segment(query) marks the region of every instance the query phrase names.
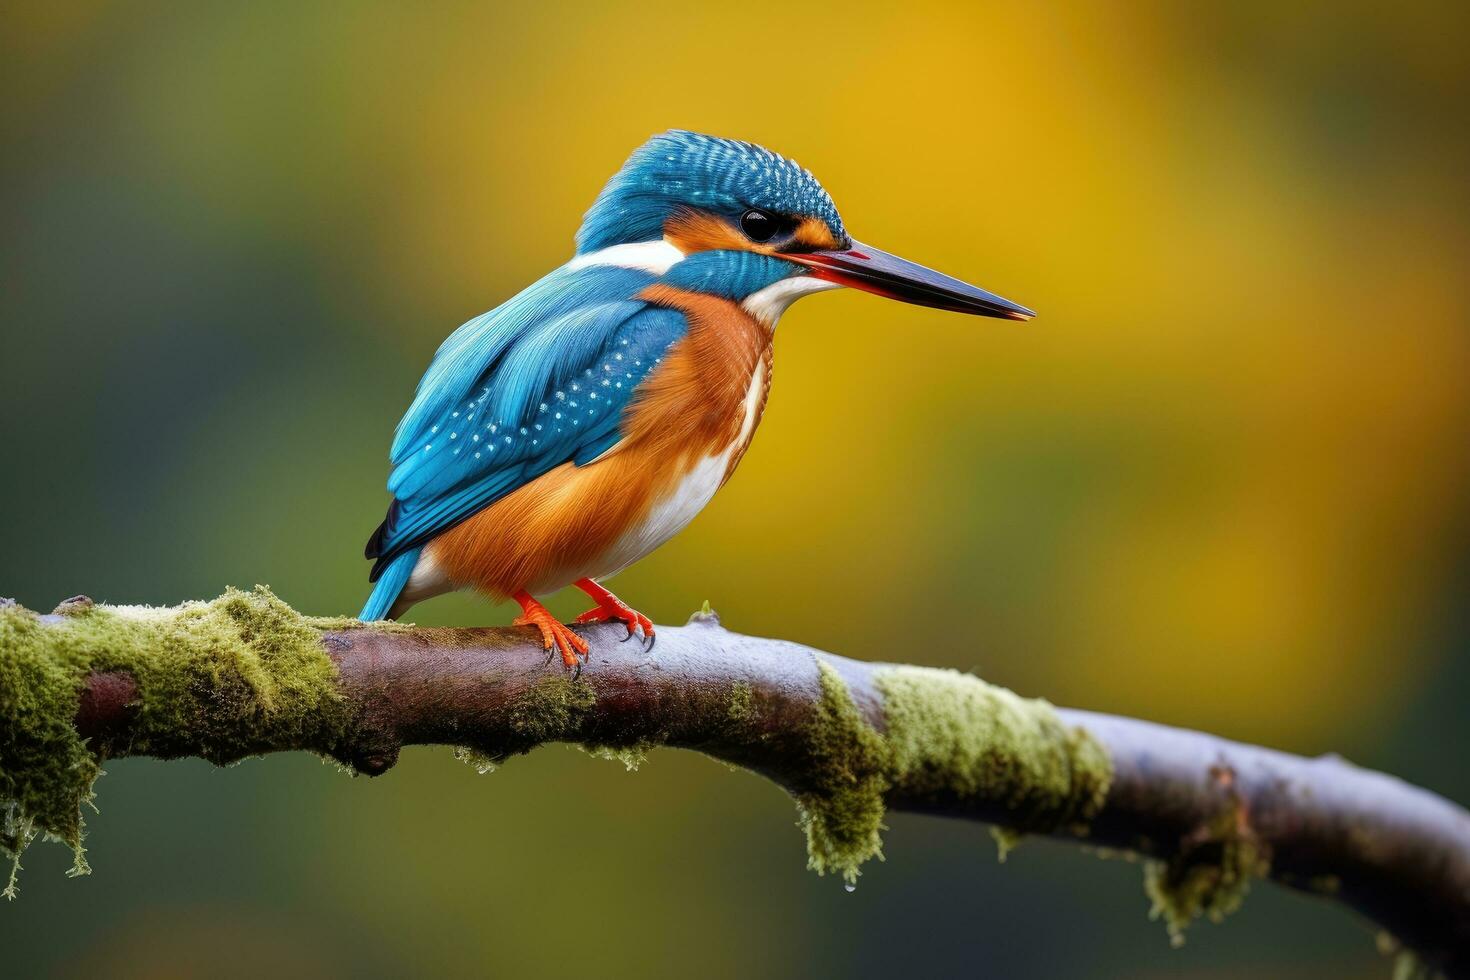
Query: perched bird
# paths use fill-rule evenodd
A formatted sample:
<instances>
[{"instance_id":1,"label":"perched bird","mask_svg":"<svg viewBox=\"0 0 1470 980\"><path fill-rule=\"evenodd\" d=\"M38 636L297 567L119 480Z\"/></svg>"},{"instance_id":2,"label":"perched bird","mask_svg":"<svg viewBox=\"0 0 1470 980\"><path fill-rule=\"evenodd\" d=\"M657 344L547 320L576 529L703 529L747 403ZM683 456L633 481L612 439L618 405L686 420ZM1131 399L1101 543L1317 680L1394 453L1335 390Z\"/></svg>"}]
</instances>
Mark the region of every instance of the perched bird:
<instances>
[{"instance_id":1,"label":"perched bird","mask_svg":"<svg viewBox=\"0 0 1470 980\"><path fill-rule=\"evenodd\" d=\"M396 618L417 601L471 586L498 600L515 598L524 612L514 623L537 627L547 652L558 651L567 667L578 667L589 645L535 599L574 584L597 603L576 622L618 621L652 641L653 623L598 583L670 540L708 503L740 462L761 417L771 379L773 330L789 303L806 294L846 286L923 306L1017 320L1031 318L1031 311L983 290L852 240L828 194L810 171L755 144L675 130L649 139L610 180L583 219L573 259L493 310L462 325L440 346L398 428L391 450L390 508L366 547L375 584L360 619Z\"/></svg>"}]
</instances>

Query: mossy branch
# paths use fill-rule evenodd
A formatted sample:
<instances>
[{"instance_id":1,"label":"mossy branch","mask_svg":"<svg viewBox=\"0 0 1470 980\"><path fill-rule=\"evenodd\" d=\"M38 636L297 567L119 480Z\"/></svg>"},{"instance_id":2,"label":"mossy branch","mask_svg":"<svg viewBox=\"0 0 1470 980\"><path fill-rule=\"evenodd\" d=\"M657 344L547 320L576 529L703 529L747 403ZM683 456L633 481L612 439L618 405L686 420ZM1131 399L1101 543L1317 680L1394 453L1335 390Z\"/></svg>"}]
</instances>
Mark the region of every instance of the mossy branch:
<instances>
[{"instance_id":1,"label":"mossy branch","mask_svg":"<svg viewBox=\"0 0 1470 980\"><path fill-rule=\"evenodd\" d=\"M263 588L160 609L98 606L80 597L43 616L0 600L0 847L15 858L36 835L50 835L74 847L81 872L82 813L102 761L117 756L201 757L220 763L270 751L310 750L373 776L389 770L404 744L447 744L482 769L554 740L635 762L649 747L686 747L761 773L785 788L798 803L812 869L855 879L863 862L878 855L885 811L915 811L990 822L1005 848L1023 834L1047 834L1145 858L1147 889L1174 936L1197 915L1222 916L1238 903L1251 879L1262 878L1338 900L1366 915L1434 968L1470 976L1470 814L1437 796L1335 758L1307 759L1135 720L1053 708L953 671L853 661L784 641L749 638L726 631L708 611L681 628L661 627L655 650L620 641L621 627L588 627L592 658L575 680L546 658L530 630L421 628L303 617Z\"/></svg>"}]
</instances>

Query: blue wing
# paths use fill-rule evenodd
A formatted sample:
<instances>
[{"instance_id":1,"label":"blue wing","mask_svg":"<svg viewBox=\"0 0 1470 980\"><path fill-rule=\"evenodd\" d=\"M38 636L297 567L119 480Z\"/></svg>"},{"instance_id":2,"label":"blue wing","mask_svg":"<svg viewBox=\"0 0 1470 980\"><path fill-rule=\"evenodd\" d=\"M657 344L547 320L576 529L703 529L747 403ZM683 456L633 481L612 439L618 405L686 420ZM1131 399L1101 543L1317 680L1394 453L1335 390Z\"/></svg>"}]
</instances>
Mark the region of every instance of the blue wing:
<instances>
[{"instance_id":1,"label":"blue wing","mask_svg":"<svg viewBox=\"0 0 1470 980\"><path fill-rule=\"evenodd\" d=\"M633 298L655 278L644 272L612 266L557 270L496 309L463 325L441 345L399 427L391 452L393 467L387 486L394 497L386 519L369 542L366 557L378 559L370 578L375 581L388 563L568 460L584 466L617 443L622 413L640 382L688 326L683 314Z\"/></svg>"}]
</instances>

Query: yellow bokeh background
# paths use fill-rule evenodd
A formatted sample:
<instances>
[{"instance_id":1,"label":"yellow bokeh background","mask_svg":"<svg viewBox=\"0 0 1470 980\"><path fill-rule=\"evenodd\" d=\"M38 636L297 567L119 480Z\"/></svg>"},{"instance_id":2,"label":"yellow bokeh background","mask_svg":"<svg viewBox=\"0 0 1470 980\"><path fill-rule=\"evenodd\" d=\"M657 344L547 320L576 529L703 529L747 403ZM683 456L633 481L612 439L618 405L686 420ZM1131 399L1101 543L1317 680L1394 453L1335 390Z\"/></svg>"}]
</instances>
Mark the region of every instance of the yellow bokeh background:
<instances>
[{"instance_id":1,"label":"yellow bokeh background","mask_svg":"<svg viewBox=\"0 0 1470 980\"><path fill-rule=\"evenodd\" d=\"M619 593L668 624L710 599L729 626L857 656L960 667L1056 702L1153 718L1310 753L1337 750L1456 792L1470 791L1446 734L1467 738L1464 614L1470 425L1465 11L1455 6L859 3L835 4L16 4L1 14L0 243L6 452L0 592L39 607L81 590L114 601L171 601L262 581L313 613L355 611L366 592L360 546L380 516L390 433L433 349L451 329L567 259L580 215L629 150L673 126L753 140L796 158L823 179L857 238L980 284L1039 311L1030 325L969 319L845 292L803 300L780 323L772 400L736 479L681 537L615 581ZM911 960L941 974L991 958L995 975L1097 975L1135 963L1139 974L1375 974L1370 944L1301 938L1338 921L1299 899L1177 954L1158 949L1128 872L1059 853L990 869L972 829L895 821L888 863L865 878L866 912L805 874L779 793L701 762L663 753L635 778L572 756L544 752L483 780L423 749L385 780L346 782L299 760L266 760L230 773L126 761L102 784L92 880L65 883L39 854L0 930L37 973L84 973L129 949L141 976L212 975L218 947L250 938L259 969L335 974L681 975L693 960L717 976L891 973L867 933L890 928ZM929 931L947 907L1053 907L1068 945L995 918L1014 949ZM459 595L414 610L423 623L503 623L513 611ZM125 903L148 859L220 875L217 889L191 893L184 868ZM1127 927L1097 924L1082 889L1126 894ZM83 938L59 953L48 915L79 901ZM975 890L952 876L955 847L977 862ZM1311 927L1272 934L1267 917Z\"/></svg>"}]
</instances>

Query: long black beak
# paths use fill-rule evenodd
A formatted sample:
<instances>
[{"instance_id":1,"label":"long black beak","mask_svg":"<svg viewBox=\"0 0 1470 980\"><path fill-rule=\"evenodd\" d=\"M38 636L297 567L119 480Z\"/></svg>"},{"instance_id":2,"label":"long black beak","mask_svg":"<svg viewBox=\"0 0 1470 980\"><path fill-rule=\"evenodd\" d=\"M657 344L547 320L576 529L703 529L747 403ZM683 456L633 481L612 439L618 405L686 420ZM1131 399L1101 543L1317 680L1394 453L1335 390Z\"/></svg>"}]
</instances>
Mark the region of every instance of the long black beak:
<instances>
[{"instance_id":1,"label":"long black beak","mask_svg":"<svg viewBox=\"0 0 1470 980\"><path fill-rule=\"evenodd\" d=\"M1035 312L987 291L872 247L854 241L847 250L779 253L781 258L812 268L812 276L908 303L962 313L1017 320L1030 320Z\"/></svg>"}]
</instances>

